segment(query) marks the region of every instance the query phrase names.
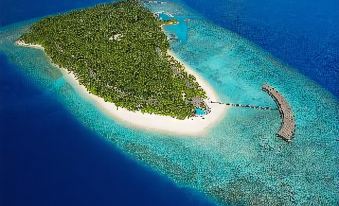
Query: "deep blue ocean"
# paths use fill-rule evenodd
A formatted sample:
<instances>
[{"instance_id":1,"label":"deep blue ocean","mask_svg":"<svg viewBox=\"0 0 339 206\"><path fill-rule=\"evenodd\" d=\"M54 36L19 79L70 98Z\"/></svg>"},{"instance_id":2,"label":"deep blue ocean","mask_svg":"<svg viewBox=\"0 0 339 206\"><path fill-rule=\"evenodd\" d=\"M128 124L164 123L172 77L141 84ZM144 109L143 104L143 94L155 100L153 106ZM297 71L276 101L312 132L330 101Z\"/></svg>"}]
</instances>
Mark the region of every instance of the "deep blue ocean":
<instances>
[{"instance_id":1,"label":"deep blue ocean","mask_svg":"<svg viewBox=\"0 0 339 206\"><path fill-rule=\"evenodd\" d=\"M320 1L310 0L259 0L245 0L241 1L227 0L183 0L187 5L193 8L215 23L232 31L237 33L255 43L279 59L293 67L303 74L314 80L330 91L337 97L339 97L339 37L338 33L339 29L339 0L326 0Z\"/></svg>"},{"instance_id":2,"label":"deep blue ocean","mask_svg":"<svg viewBox=\"0 0 339 206\"><path fill-rule=\"evenodd\" d=\"M0 206L43 205L55 206L66 205L202 205L213 205L206 198L187 189L179 188L167 178L162 176L120 153L108 142L99 137L79 123L51 94L47 93L36 87L12 65L7 60L4 55L0 54ZM104 1L92 0L63 1L49 0L35 0L31 1L21 0L0 0L0 25L2 26L28 19L64 11L75 8L88 6Z\"/></svg>"},{"instance_id":3,"label":"deep blue ocean","mask_svg":"<svg viewBox=\"0 0 339 206\"><path fill-rule=\"evenodd\" d=\"M178 187L168 179L141 165L117 151L111 144L84 127L59 103L54 99L52 94L47 93L31 85L30 81L19 73L14 66L9 64L2 54L0 57L1 72L0 77L0 186L0 206L25 205L35 206L40 205L58 206L63 205L213 205L200 195Z\"/></svg>"},{"instance_id":4,"label":"deep blue ocean","mask_svg":"<svg viewBox=\"0 0 339 206\"><path fill-rule=\"evenodd\" d=\"M194 142L189 140L158 139L152 136L139 138L139 133L114 125L111 128L109 121L95 118L97 114L82 118L71 106L72 113L54 92L37 86L35 80L28 77L23 70L10 62L21 62L17 59L10 59L4 54L0 53L0 205L168 205L213 205L205 196L192 190L180 187L169 178L157 172L123 153L107 140L84 125L98 126L97 131L112 130L122 136L127 133L133 138L132 143L149 146L150 151L162 154L149 154L150 161L165 156L167 162L156 162L151 166L169 173L163 165L175 163L192 163L192 167L181 166L190 172L192 168L198 171L196 177L199 183L224 181L228 178L237 180L229 184L230 192L226 195L238 194L239 185L245 185L245 190L266 188L252 195L280 193L279 186L283 187L282 192L293 188L299 201L321 197L333 201L334 168L333 137L338 128L334 126L338 116L332 111L338 111L338 104L325 92L287 69L276 73L268 70L267 76L273 75L272 81L286 91L291 90L295 84L308 86L304 96L288 96L299 115L297 120L300 127L296 144L288 148L279 140L270 137L279 126L279 118L277 114L231 110L229 119L225 119L207 139ZM281 62L289 65L316 82L336 96L339 96L338 76L339 54L339 21L338 0L312 1L246 0L242 1L220 0L183 0L188 7L200 13L210 21L242 36L270 53ZM184 46L176 46L180 54L188 59L199 59L189 63L199 65L204 76L215 81L212 84L224 98L242 102L273 104L269 98L263 95L244 81L247 77L242 67L237 71L229 71L216 65L209 69L213 62L232 67L240 62L224 60L220 53L224 47L224 39L218 39L218 30L212 31L213 38L221 41L220 45L213 45L213 42L203 41L207 46L200 49L195 47L194 52ZM100 0L0 0L0 26L2 27L26 20L108 1ZM193 22L191 26L191 39L198 41L205 28L199 28L200 23ZM329 103L328 108L318 107L319 115L313 104L309 104L309 113L301 102L314 100ZM233 87L227 76L242 76L239 81L243 87ZM284 85L277 75L284 72L290 77L297 77ZM246 54L245 44L239 41L239 49L235 45L234 60L242 51ZM323 173L324 178L319 179L319 188L308 183L318 178L314 171ZM251 127L240 127L253 119L264 124ZM221 50L210 51L213 59L207 59L205 49L215 47ZM226 36L225 42L233 43L233 36L222 32L221 38ZM252 59L261 65L270 67L271 63L264 64L256 57L265 55L260 53ZM281 176L286 173L280 165L285 165L290 176ZM183 182L190 184L191 172ZM265 119L269 119L274 127L268 127ZM315 143L321 134L325 134L322 141ZM242 177L251 177L259 182L247 180ZM257 72L248 78L256 80ZM180 39L185 39L187 34L182 32ZM224 136L238 134L234 139ZM206 61L206 71L200 59ZM272 64L278 68L285 68L276 63ZM290 155L296 159L286 159L286 155ZM122 137L116 141L123 142L126 137ZM262 180L266 180L273 185L264 184ZM312 91L316 91L320 94L312 96ZM173 176L176 180L185 175ZM196 156L198 160L185 158ZM208 148L199 148L202 144ZM196 183L192 177L192 186ZM89 118L93 124L86 122ZM271 59L265 56L264 61ZM199 52L205 56L200 58ZM146 153L140 157L148 157ZM204 22L201 25L211 25ZM328 186L322 183L328 181ZM323 160L320 166L319 159ZM17 55L10 54L13 58ZM255 70L261 69L254 66Z\"/></svg>"}]
</instances>

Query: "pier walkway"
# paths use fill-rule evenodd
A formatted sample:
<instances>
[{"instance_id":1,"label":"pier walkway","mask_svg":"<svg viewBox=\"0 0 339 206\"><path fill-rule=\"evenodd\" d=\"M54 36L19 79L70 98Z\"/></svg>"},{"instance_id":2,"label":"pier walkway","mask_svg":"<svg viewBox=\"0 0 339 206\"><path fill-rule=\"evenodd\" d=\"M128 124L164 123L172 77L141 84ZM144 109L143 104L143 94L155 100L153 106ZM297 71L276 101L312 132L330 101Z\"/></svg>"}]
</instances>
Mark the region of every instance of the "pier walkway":
<instances>
[{"instance_id":1,"label":"pier walkway","mask_svg":"<svg viewBox=\"0 0 339 206\"><path fill-rule=\"evenodd\" d=\"M291 141L293 137L296 125L295 124L294 117L291 109L288 103L280 93L272 87L266 84L262 86L262 90L266 92L273 98L277 105L279 109L280 115L282 119L282 123L280 129L277 134L280 137L287 141Z\"/></svg>"},{"instance_id":2,"label":"pier walkway","mask_svg":"<svg viewBox=\"0 0 339 206\"><path fill-rule=\"evenodd\" d=\"M262 90L269 94L277 104L280 115L282 119L282 121L280 129L276 135L280 137L286 141L291 141L294 135L295 127L296 127L294 119L294 116L290 107L288 103L280 93L272 87L266 84L262 86ZM229 106L236 107L249 108L261 110L277 110L277 108L268 107L262 106L258 106L246 104L242 104L226 103L214 101L210 101L210 103L221 104L223 104Z\"/></svg>"},{"instance_id":3,"label":"pier walkway","mask_svg":"<svg viewBox=\"0 0 339 206\"><path fill-rule=\"evenodd\" d=\"M212 101L210 101L211 103L222 104L229 106L236 107L250 108L254 109L263 110L278 110L275 108L262 106L258 106L246 104L241 104L227 103Z\"/></svg>"}]
</instances>

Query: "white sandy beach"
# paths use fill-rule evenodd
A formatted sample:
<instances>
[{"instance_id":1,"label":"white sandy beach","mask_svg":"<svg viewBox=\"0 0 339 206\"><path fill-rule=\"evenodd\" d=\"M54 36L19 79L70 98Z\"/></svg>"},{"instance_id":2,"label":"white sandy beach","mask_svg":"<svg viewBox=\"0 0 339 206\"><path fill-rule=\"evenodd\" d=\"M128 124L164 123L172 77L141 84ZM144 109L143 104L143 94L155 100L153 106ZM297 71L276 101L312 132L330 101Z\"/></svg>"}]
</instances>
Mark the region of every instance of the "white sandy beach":
<instances>
[{"instance_id":1,"label":"white sandy beach","mask_svg":"<svg viewBox=\"0 0 339 206\"><path fill-rule=\"evenodd\" d=\"M59 68L63 74L65 78L72 86L75 89L85 98L96 106L100 110L113 119L128 127L136 128L153 131L162 132L168 134L190 136L202 136L207 134L208 130L224 117L228 106L217 104L211 104L210 101L219 101L217 94L209 84L191 68L178 59L170 50L168 53L185 65L185 71L195 76L198 83L205 91L208 97L206 102L211 111L210 113L204 116L204 120L202 117L194 117L183 120L179 120L171 117L152 114L146 114L139 112L130 111L121 107L117 108L114 103L105 102L103 98L97 96L89 93L85 87L85 86L79 84L74 74L61 67L55 66ZM21 46L45 50L41 45L35 45L27 44L21 41L17 41L16 43Z\"/></svg>"}]
</instances>

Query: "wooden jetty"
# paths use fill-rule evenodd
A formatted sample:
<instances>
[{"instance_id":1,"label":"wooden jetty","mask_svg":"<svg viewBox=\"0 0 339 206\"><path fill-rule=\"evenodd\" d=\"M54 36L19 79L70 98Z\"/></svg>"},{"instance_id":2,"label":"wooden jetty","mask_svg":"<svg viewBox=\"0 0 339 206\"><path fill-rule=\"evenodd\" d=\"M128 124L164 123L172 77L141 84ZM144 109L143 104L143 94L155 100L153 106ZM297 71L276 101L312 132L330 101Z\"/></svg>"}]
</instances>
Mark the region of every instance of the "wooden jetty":
<instances>
[{"instance_id":1,"label":"wooden jetty","mask_svg":"<svg viewBox=\"0 0 339 206\"><path fill-rule=\"evenodd\" d=\"M259 106L246 104L238 104L230 103L226 103L215 101L210 101L210 103L223 104L229 106L236 107L249 108L261 110L276 110L276 108L267 107L263 106Z\"/></svg>"},{"instance_id":2,"label":"wooden jetty","mask_svg":"<svg viewBox=\"0 0 339 206\"><path fill-rule=\"evenodd\" d=\"M294 117L291 109L288 103L280 93L272 87L266 84L262 86L262 90L266 92L273 98L277 105L279 109L280 115L282 119L282 123L280 129L276 135L280 137L286 141L291 141L293 137L296 125L295 124Z\"/></svg>"}]
</instances>

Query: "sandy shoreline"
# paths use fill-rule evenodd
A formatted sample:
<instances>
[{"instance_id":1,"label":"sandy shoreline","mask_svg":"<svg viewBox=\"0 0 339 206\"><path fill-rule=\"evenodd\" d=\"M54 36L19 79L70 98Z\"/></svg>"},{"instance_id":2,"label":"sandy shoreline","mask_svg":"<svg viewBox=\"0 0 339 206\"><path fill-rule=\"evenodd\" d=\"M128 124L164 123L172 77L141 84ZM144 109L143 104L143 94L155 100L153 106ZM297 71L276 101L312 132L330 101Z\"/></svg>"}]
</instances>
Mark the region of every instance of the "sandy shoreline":
<instances>
[{"instance_id":1,"label":"sandy shoreline","mask_svg":"<svg viewBox=\"0 0 339 206\"><path fill-rule=\"evenodd\" d=\"M85 87L85 86L79 84L74 74L61 67L55 66L59 68L63 74L65 78L79 94L95 105L100 110L113 119L124 124L125 126L129 127L142 129L152 131L162 132L167 134L191 136L200 136L206 134L209 128L213 127L216 123L222 119L226 112L227 108L225 105L214 104L208 103L211 101L218 101L218 96L210 85L190 67L178 59L173 52L169 51L168 54L172 56L179 61L184 64L186 72L195 76L198 83L205 91L208 97L206 102L212 111L209 114L205 115L203 120L201 117L194 117L183 120L179 120L171 117L152 114L144 114L140 112L133 112L120 107L117 109L114 103L105 102L103 98L97 96L89 93ZM17 41L16 44L22 46L44 50L44 48L40 45L27 44L21 41Z\"/></svg>"}]
</instances>

